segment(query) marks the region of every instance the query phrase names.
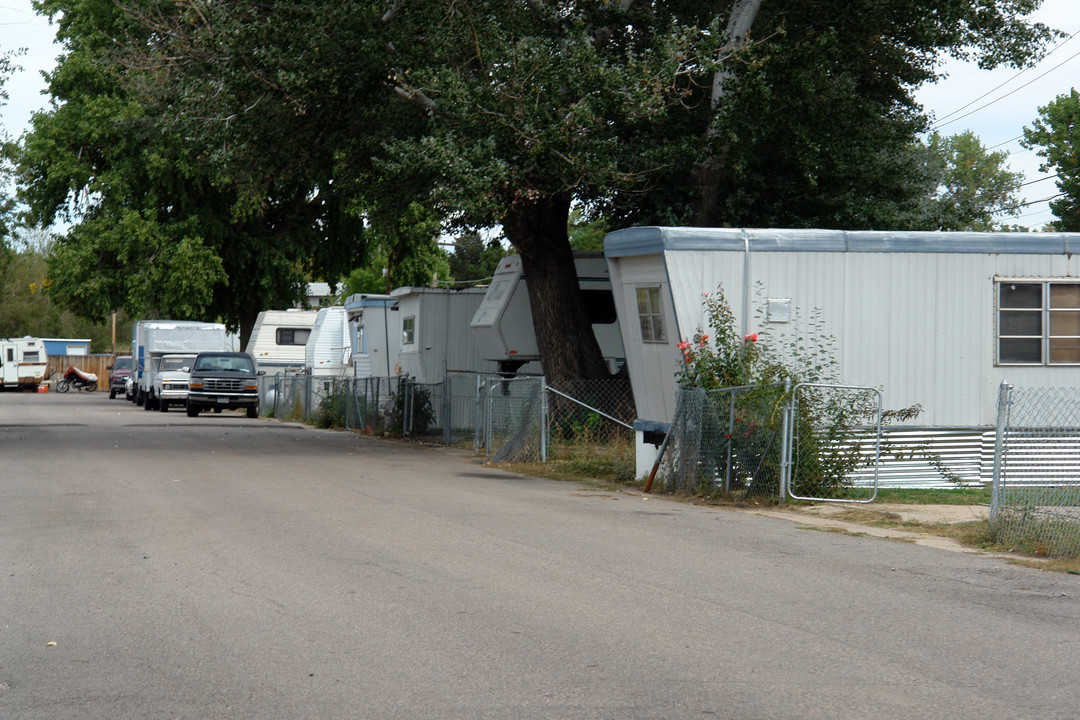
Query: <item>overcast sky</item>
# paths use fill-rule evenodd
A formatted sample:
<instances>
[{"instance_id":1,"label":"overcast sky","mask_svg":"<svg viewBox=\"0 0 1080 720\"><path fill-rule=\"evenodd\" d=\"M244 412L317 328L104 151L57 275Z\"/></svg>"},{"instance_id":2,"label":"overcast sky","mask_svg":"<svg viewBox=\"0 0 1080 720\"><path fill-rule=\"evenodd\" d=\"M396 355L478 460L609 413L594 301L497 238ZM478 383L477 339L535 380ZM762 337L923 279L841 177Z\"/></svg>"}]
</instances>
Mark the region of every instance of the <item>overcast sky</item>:
<instances>
[{"instance_id":1,"label":"overcast sky","mask_svg":"<svg viewBox=\"0 0 1080 720\"><path fill-rule=\"evenodd\" d=\"M1038 114L1038 109L1073 87L1080 72L1080 39L1068 39L1059 43L1052 53L1035 67L1020 71L1006 68L983 72L973 65L951 62L945 66L948 78L918 91L917 98L936 120L936 128L946 135L972 129L987 148L1009 152L1011 169L1024 173L1027 184L1023 189L1024 198L1032 203L1015 222L1036 228L1053 219L1045 201L1056 193L1055 183L1037 170L1041 160L1033 152L1022 149L1018 142L1025 126L1030 126ZM52 67L59 52L53 41L53 30L46 20L34 14L29 0L0 0L0 49L27 48L27 52L18 62L25 68L10 79L6 86L9 96L8 104L0 109L0 129L15 138L27 129L31 113L47 106L47 97L40 93L45 87L39 73ZM1080 31L1080 0L1045 0L1035 18L1071 35Z\"/></svg>"}]
</instances>

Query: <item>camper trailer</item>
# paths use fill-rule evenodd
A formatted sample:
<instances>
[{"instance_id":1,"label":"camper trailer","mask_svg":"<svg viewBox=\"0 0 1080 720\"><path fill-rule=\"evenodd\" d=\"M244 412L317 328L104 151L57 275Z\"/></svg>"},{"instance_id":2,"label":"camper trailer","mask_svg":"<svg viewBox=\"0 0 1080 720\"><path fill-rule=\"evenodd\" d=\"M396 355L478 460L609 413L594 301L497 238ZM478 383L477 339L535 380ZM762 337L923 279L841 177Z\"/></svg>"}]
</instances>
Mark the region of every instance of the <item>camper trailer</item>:
<instances>
[{"instance_id":1,"label":"camper trailer","mask_svg":"<svg viewBox=\"0 0 1080 720\"><path fill-rule=\"evenodd\" d=\"M470 328L470 324L485 297L486 288L467 288L461 289L412 287L395 289L390 296L397 301L400 318L400 349L395 374L408 375L420 383L436 383L443 381L446 371L498 372L498 363L484 358Z\"/></svg>"},{"instance_id":2,"label":"camper trailer","mask_svg":"<svg viewBox=\"0 0 1080 720\"><path fill-rule=\"evenodd\" d=\"M222 323L207 323L195 321L146 320L136 322L133 326L132 353L133 359L133 401L152 410L155 406L152 391L154 373L161 358L166 354L194 354L205 351L237 351L238 339L235 333L229 333Z\"/></svg>"},{"instance_id":3,"label":"camper trailer","mask_svg":"<svg viewBox=\"0 0 1080 720\"><path fill-rule=\"evenodd\" d=\"M507 372L540 372L539 355L526 279L520 256L512 255L501 260L483 301L471 321L471 328L482 357L497 362L500 370ZM574 259L579 284L592 327L603 355L612 373L616 372L624 361L624 354L606 261L601 253L575 253Z\"/></svg>"},{"instance_id":4,"label":"camper trailer","mask_svg":"<svg viewBox=\"0 0 1080 720\"><path fill-rule=\"evenodd\" d=\"M306 354L306 347L319 313L315 310L268 310L259 313L247 344L246 352L253 357L261 370L265 370L269 374L302 370L305 364Z\"/></svg>"},{"instance_id":5,"label":"camper trailer","mask_svg":"<svg viewBox=\"0 0 1080 720\"><path fill-rule=\"evenodd\" d=\"M344 305L348 317L350 337L352 346L352 375L359 378L374 377L388 377L394 375L394 364L398 362L398 355L400 350L401 330L400 314L397 307L397 300L389 295L375 294L355 294L346 298Z\"/></svg>"},{"instance_id":6,"label":"camper trailer","mask_svg":"<svg viewBox=\"0 0 1080 720\"><path fill-rule=\"evenodd\" d=\"M319 309L305 348L305 371L314 376L339 376L348 374L350 367L352 347L349 331L347 314L344 306L332 306Z\"/></svg>"},{"instance_id":7,"label":"camper trailer","mask_svg":"<svg viewBox=\"0 0 1080 720\"><path fill-rule=\"evenodd\" d=\"M35 389L44 381L48 356L43 341L37 338L26 337L10 339L0 339L0 389L10 390L21 389Z\"/></svg>"},{"instance_id":8,"label":"camper trailer","mask_svg":"<svg viewBox=\"0 0 1080 720\"><path fill-rule=\"evenodd\" d=\"M676 373L682 357L676 345L707 326L702 295L721 286L741 331L780 348L798 340L812 346L827 337L841 384L881 388L887 408L922 407L922 413L906 427L969 432L976 439L995 425L997 390L1002 381L1031 386L1077 386L1080 376L1080 235L1039 233L849 232L817 230L759 230L646 227L614 231L604 239L637 412L638 474L646 474L675 411Z\"/></svg>"}]
</instances>

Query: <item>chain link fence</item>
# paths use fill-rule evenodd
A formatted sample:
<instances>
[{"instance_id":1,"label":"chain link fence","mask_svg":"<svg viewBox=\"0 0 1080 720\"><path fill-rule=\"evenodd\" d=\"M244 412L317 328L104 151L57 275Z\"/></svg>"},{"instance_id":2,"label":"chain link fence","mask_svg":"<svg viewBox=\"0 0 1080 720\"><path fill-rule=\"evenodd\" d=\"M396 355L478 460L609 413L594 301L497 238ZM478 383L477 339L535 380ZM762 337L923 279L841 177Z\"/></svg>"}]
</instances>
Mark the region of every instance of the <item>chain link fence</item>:
<instances>
[{"instance_id":1,"label":"chain link fence","mask_svg":"<svg viewBox=\"0 0 1080 720\"><path fill-rule=\"evenodd\" d=\"M781 476L783 408L785 394L784 385L734 387L717 390L689 387L679 388L674 416L667 434L664 451L655 479L657 488L670 493L710 494L718 491L749 496L777 496Z\"/></svg>"},{"instance_id":2,"label":"chain link fence","mask_svg":"<svg viewBox=\"0 0 1080 720\"><path fill-rule=\"evenodd\" d=\"M548 461L549 451L559 458L583 452L610 452L614 446L624 455L632 455L634 403L628 379L620 378L572 382L556 386L548 385L543 377L454 371L448 371L441 383L420 384L407 376L358 378L313 376L300 373L260 376L260 392L262 413L282 419L373 433L398 435L423 442L470 448L494 462L521 463Z\"/></svg>"},{"instance_id":3,"label":"chain link fence","mask_svg":"<svg viewBox=\"0 0 1080 720\"><path fill-rule=\"evenodd\" d=\"M654 481L659 489L675 493L712 494L719 492L749 498L790 496L801 499L869 502L876 494L876 469L879 457L881 410L876 389L818 385L799 385L793 390L781 384L734 387L708 391L693 387L679 389L674 415Z\"/></svg>"},{"instance_id":4,"label":"chain link fence","mask_svg":"<svg viewBox=\"0 0 1080 720\"><path fill-rule=\"evenodd\" d=\"M1070 387L1048 388L1019 388L1003 383L999 391L997 436L995 449L991 509L990 517L998 543L1019 547L1034 554L1053 557L1074 557L1080 555L1080 390Z\"/></svg>"}]
</instances>

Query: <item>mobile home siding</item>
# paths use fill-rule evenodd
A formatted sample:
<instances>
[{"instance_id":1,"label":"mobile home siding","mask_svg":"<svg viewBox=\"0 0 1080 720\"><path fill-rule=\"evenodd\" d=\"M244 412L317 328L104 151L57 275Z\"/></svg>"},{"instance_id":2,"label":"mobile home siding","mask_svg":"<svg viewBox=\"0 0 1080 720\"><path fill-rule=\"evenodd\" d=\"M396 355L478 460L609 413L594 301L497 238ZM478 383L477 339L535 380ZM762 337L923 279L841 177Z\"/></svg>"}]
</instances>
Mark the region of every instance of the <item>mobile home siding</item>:
<instances>
[{"instance_id":1,"label":"mobile home siding","mask_svg":"<svg viewBox=\"0 0 1080 720\"><path fill-rule=\"evenodd\" d=\"M674 375L681 357L674 345L706 325L701 296L721 285L741 331L764 334L771 347L789 347L798 338L813 339L825 346L824 357L836 360L836 382L882 387L887 407L898 408L919 404L924 410L914 424L932 427L972 427L993 425L997 385L1003 380L1028 385L1059 385L1080 382L1080 366L996 366L995 279L1077 278L1080 272L1072 251L1080 248L1077 235L907 233L903 234L776 230L696 230L651 228L611 233L605 247L619 290L621 319L640 420L663 424L673 415ZM631 350L640 345L633 300L633 285L646 280L667 283L671 293L678 335L670 335L665 346ZM793 320L785 325L764 322L768 298L791 299Z\"/></svg>"}]
</instances>

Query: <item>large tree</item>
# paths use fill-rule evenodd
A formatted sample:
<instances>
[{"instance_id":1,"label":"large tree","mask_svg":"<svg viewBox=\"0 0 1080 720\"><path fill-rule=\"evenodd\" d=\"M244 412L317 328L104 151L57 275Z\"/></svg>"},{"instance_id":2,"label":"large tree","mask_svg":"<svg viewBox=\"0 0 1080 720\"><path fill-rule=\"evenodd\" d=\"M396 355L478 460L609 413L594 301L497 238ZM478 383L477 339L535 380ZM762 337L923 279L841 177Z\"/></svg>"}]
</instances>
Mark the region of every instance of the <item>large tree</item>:
<instances>
[{"instance_id":1,"label":"large tree","mask_svg":"<svg viewBox=\"0 0 1080 720\"><path fill-rule=\"evenodd\" d=\"M1031 127L1025 129L1022 145L1030 149L1036 149L1039 156L1046 159L1040 168L1045 172L1056 172L1056 184L1060 194L1049 204L1056 218L1049 226L1053 230L1065 232L1080 232L1080 95L1074 87L1068 94L1059 95L1056 99L1039 110L1040 116Z\"/></svg>"},{"instance_id":2,"label":"large tree","mask_svg":"<svg viewBox=\"0 0 1080 720\"><path fill-rule=\"evenodd\" d=\"M168 87L151 96L132 87L133 74L115 57L117 39L130 43L152 43L152 32L109 0L46 0L36 6L54 18L66 52L48 79L53 107L33 117L33 130L24 138L18 151L22 192L34 221L45 226L62 217L72 228L55 243L50 261L50 292L56 300L85 317L99 319L120 308L135 316L222 319L246 336L260 310L289 305L302 298L310 275L338 278L362 257L362 225L332 186L328 162L299 159L295 170L261 177L258 202L229 177L227 168L214 163L207 148L190 144L170 118L173 106L183 100Z\"/></svg>"},{"instance_id":3,"label":"large tree","mask_svg":"<svg viewBox=\"0 0 1080 720\"><path fill-rule=\"evenodd\" d=\"M555 379L606 374L574 277L567 222L572 205L607 214L617 221L881 228L898 226L927 193L926 165L913 142L926 123L910 92L932 78L941 54L976 55L985 66L1029 61L1051 33L1025 19L1041 0L729 0L723 3L629 0L588 3L555 0L295 2L288 3L121 0L145 32L113 35L129 92L143 94L142 104L169 108L160 115L198 156L232 184L241 213L260 207L283 176L317 196L332 190L354 215L421 202L452 230L499 225L524 261L544 370Z\"/></svg>"}]
</instances>

